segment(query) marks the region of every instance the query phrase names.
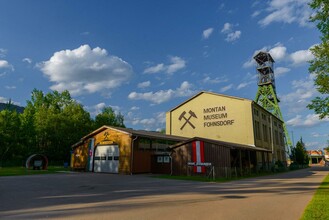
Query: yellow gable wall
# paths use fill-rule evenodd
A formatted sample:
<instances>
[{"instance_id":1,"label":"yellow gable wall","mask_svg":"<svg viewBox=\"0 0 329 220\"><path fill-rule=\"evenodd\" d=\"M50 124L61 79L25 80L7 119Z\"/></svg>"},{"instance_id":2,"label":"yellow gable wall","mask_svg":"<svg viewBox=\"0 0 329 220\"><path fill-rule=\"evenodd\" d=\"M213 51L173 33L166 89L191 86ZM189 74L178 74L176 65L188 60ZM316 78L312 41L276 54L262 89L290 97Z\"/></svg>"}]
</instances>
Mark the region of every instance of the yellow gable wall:
<instances>
[{"instance_id":1,"label":"yellow gable wall","mask_svg":"<svg viewBox=\"0 0 329 220\"><path fill-rule=\"evenodd\" d=\"M186 137L201 137L218 140L241 144L247 144L254 145L254 135L253 131L251 101L249 100L242 99L208 93L202 93L171 111L166 113L166 133L168 134ZM193 128L189 123L185 123L187 118L195 128ZM194 112L197 118L191 116L190 111ZM182 119L181 115L185 110L186 113Z\"/></svg>"},{"instance_id":2,"label":"yellow gable wall","mask_svg":"<svg viewBox=\"0 0 329 220\"><path fill-rule=\"evenodd\" d=\"M119 173L125 173L127 174L131 172L130 170L131 152L131 137L127 134L123 132L113 129L109 128L93 136L94 139L95 137L95 145L105 145L118 144L119 146L120 159L119 160Z\"/></svg>"}]
</instances>

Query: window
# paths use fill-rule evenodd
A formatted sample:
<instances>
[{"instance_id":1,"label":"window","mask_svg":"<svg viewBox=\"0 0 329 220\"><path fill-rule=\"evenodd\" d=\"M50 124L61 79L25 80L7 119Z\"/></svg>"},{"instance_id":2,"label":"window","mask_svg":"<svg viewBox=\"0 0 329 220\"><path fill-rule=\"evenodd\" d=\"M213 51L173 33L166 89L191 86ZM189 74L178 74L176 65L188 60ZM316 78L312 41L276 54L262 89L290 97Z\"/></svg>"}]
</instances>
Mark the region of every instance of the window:
<instances>
[{"instance_id":1,"label":"window","mask_svg":"<svg viewBox=\"0 0 329 220\"><path fill-rule=\"evenodd\" d=\"M267 128L267 127L264 123L263 126L263 140L266 142L268 142Z\"/></svg>"},{"instance_id":2,"label":"window","mask_svg":"<svg viewBox=\"0 0 329 220\"><path fill-rule=\"evenodd\" d=\"M262 113L262 119L266 121L266 115Z\"/></svg>"},{"instance_id":3,"label":"window","mask_svg":"<svg viewBox=\"0 0 329 220\"><path fill-rule=\"evenodd\" d=\"M270 126L269 128L269 141L271 144L272 140L272 132Z\"/></svg>"},{"instance_id":4,"label":"window","mask_svg":"<svg viewBox=\"0 0 329 220\"><path fill-rule=\"evenodd\" d=\"M280 145L283 146L284 144L284 142L283 133L279 132Z\"/></svg>"},{"instance_id":5,"label":"window","mask_svg":"<svg viewBox=\"0 0 329 220\"><path fill-rule=\"evenodd\" d=\"M279 131L275 130L274 135L275 135L275 139L273 140L275 140L275 144L277 144L278 146L279 142L278 132Z\"/></svg>"},{"instance_id":6,"label":"window","mask_svg":"<svg viewBox=\"0 0 329 220\"><path fill-rule=\"evenodd\" d=\"M259 111L258 110L254 108L254 115L259 116Z\"/></svg>"},{"instance_id":7,"label":"window","mask_svg":"<svg viewBox=\"0 0 329 220\"><path fill-rule=\"evenodd\" d=\"M158 156L157 159L157 163L163 163L163 156Z\"/></svg>"},{"instance_id":8,"label":"window","mask_svg":"<svg viewBox=\"0 0 329 220\"><path fill-rule=\"evenodd\" d=\"M146 138L140 138L138 142L138 149L141 150L151 150L151 140Z\"/></svg>"},{"instance_id":9,"label":"window","mask_svg":"<svg viewBox=\"0 0 329 220\"><path fill-rule=\"evenodd\" d=\"M164 156L163 159L164 164L165 163L169 163L170 161L170 157L168 156Z\"/></svg>"},{"instance_id":10,"label":"window","mask_svg":"<svg viewBox=\"0 0 329 220\"><path fill-rule=\"evenodd\" d=\"M260 123L259 122L255 120L255 135L256 139L260 140L261 139L260 130Z\"/></svg>"}]
</instances>

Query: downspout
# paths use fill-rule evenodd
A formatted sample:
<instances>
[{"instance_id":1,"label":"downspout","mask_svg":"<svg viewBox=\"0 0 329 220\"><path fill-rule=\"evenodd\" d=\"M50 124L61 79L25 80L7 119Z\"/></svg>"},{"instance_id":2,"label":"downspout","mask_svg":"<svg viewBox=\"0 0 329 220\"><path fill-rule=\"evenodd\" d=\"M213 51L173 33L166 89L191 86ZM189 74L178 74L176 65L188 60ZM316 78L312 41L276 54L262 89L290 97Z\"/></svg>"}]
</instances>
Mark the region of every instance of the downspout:
<instances>
[{"instance_id":1,"label":"downspout","mask_svg":"<svg viewBox=\"0 0 329 220\"><path fill-rule=\"evenodd\" d=\"M173 152L171 151L169 155L170 161L170 176L172 176L173 172L173 165L172 160L172 156L171 156Z\"/></svg>"},{"instance_id":2,"label":"downspout","mask_svg":"<svg viewBox=\"0 0 329 220\"><path fill-rule=\"evenodd\" d=\"M270 115L270 120L271 134L271 139L272 153L272 164L274 161L274 135L273 128L272 124L273 126L272 115Z\"/></svg>"},{"instance_id":3,"label":"downspout","mask_svg":"<svg viewBox=\"0 0 329 220\"><path fill-rule=\"evenodd\" d=\"M131 147L131 155L130 168L130 172L131 170L130 175L134 174L133 173L132 171L133 167L133 163L134 159L133 161L134 149L134 142L138 137L137 135L133 140L132 138Z\"/></svg>"}]
</instances>

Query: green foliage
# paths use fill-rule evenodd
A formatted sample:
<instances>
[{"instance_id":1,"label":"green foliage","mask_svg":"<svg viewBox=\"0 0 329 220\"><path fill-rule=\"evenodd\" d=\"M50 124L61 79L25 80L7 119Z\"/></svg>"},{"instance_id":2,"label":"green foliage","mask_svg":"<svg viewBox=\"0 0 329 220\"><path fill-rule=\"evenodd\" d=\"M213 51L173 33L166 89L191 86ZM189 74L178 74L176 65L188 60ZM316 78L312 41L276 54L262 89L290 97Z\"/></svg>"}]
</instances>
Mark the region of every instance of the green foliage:
<instances>
[{"instance_id":1,"label":"green foliage","mask_svg":"<svg viewBox=\"0 0 329 220\"><path fill-rule=\"evenodd\" d=\"M103 107L102 113L98 114L95 118L95 123L94 125L95 129L100 127L104 125L120 127L125 127L124 122L124 118L122 114L118 112L117 116L114 111L111 107L105 107L104 109Z\"/></svg>"},{"instance_id":2,"label":"green foliage","mask_svg":"<svg viewBox=\"0 0 329 220\"><path fill-rule=\"evenodd\" d=\"M18 113L14 110L9 110L9 107L8 109L2 110L0 113L0 163L0 167L1 167L3 159L8 158L12 158L18 152L19 152L21 145L21 141L19 133L20 133L20 121Z\"/></svg>"},{"instance_id":3,"label":"green foliage","mask_svg":"<svg viewBox=\"0 0 329 220\"><path fill-rule=\"evenodd\" d=\"M316 86L318 91L324 96L320 97L317 97L311 101L313 102L306 107L313 110L320 116L320 119L322 119L329 116L329 74L329 12L329 1L325 0L314 0L310 3L310 7L315 10L314 14L310 19L311 21L316 23L318 30L322 33L321 40L321 44L314 46L311 50L312 54L314 55L314 59L310 61L309 71L315 74L314 82Z\"/></svg>"},{"instance_id":4,"label":"green foliage","mask_svg":"<svg viewBox=\"0 0 329 220\"><path fill-rule=\"evenodd\" d=\"M307 152L304 144L301 137L300 141L297 142L296 146L291 149L291 153L290 158L293 162L294 163L290 166L295 165L301 165L308 164L309 162L309 160Z\"/></svg>"},{"instance_id":5,"label":"green foliage","mask_svg":"<svg viewBox=\"0 0 329 220\"><path fill-rule=\"evenodd\" d=\"M0 111L0 168L2 160L13 160L20 161L26 159L30 154L38 153L46 155L50 161L69 161L71 146L80 140L80 138L103 125L108 125L124 127L124 117L119 113L117 116L110 107L105 108L101 114L97 115L95 121L90 116L89 112L86 111L81 104L72 99L68 91L61 92L53 91L55 92L44 94L41 90L34 89L31 95L31 99L27 101L27 105L22 114L18 114L15 110L10 110L10 108Z\"/></svg>"}]
</instances>

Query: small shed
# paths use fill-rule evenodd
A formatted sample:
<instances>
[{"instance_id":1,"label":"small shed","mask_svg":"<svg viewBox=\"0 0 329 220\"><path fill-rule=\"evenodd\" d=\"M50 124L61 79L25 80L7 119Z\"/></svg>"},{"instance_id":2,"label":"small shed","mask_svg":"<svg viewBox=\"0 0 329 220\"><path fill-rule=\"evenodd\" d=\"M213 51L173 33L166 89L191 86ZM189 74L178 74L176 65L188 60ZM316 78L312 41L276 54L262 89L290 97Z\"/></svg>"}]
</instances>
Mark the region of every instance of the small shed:
<instances>
[{"instance_id":1,"label":"small shed","mask_svg":"<svg viewBox=\"0 0 329 220\"><path fill-rule=\"evenodd\" d=\"M125 128L109 126L103 126L80 139L80 141L72 146L71 167L76 170L83 170L92 172L115 173L129 174L138 173L170 173L170 167L169 146L176 144L187 139L187 138L164 134L159 132L136 130Z\"/></svg>"},{"instance_id":2,"label":"small shed","mask_svg":"<svg viewBox=\"0 0 329 220\"><path fill-rule=\"evenodd\" d=\"M307 153L309 157L309 164L314 165L324 165L325 163L325 153L321 150L308 150Z\"/></svg>"},{"instance_id":3,"label":"small shed","mask_svg":"<svg viewBox=\"0 0 329 220\"><path fill-rule=\"evenodd\" d=\"M179 143L175 145L171 146L171 151L172 169L171 171L172 175L186 175L190 176L199 175L203 176L213 174L217 177L221 177L242 176L260 170L270 170L270 158L271 151L265 149L252 146L236 144L214 140L197 137L195 137Z\"/></svg>"}]
</instances>

